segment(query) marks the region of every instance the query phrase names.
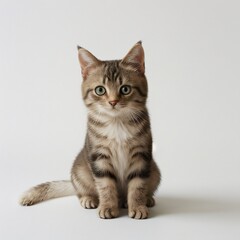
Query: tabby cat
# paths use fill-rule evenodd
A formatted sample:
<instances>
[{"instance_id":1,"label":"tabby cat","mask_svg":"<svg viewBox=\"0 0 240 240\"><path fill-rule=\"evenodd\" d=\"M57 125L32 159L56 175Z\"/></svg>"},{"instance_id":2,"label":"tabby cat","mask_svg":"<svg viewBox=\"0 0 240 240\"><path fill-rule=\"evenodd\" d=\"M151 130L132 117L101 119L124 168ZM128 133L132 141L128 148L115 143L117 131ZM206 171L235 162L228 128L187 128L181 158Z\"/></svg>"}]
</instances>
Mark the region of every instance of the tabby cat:
<instances>
[{"instance_id":1,"label":"tabby cat","mask_svg":"<svg viewBox=\"0 0 240 240\"><path fill-rule=\"evenodd\" d=\"M83 99L88 111L87 133L84 147L74 162L71 172L71 181L56 181L41 184L30 189L21 197L20 204L28 206L50 199L70 195L77 195L83 208L98 208L100 218L107 219L114 218L119 216L119 208L124 207L128 208L128 213L131 218L140 219L144 219L148 217L149 212L148 207L154 206L155 202L153 196L160 182L160 172L152 156L152 139L149 116L146 106L146 102L148 91L147 81L145 76L144 55L144 51L141 42L137 42L122 60L104 61L99 60L88 51L82 47L78 47L78 55L83 77L82 88Z\"/></svg>"}]
</instances>

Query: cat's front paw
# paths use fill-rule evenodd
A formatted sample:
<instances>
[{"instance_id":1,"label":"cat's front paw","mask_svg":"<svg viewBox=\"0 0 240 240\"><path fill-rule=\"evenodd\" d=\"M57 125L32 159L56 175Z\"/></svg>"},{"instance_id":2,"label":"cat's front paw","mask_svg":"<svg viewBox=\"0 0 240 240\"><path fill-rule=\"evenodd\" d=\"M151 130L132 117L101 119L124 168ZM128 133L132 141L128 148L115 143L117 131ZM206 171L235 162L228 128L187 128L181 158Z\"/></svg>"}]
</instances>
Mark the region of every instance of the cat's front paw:
<instances>
[{"instance_id":1,"label":"cat's front paw","mask_svg":"<svg viewBox=\"0 0 240 240\"><path fill-rule=\"evenodd\" d=\"M99 207L99 217L103 219L108 219L115 218L119 216L119 209L116 207L109 207L103 206L105 207Z\"/></svg>"},{"instance_id":2,"label":"cat's front paw","mask_svg":"<svg viewBox=\"0 0 240 240\"><path fill-rule=\"evenodd\" d=\"M137 206L135 207L129 208L129 214L128 212L129 217L136 219L146 219L148 216L149 212L148 208L144 205L139 205L141 206Z\"/></svg>"},{"instance_id":3,"label":"cat's front paw","mask_svg":"<svg viewBox=\"0 0 240 240\"><path fill-rule=\"evenodd\" d=\"M90 196L84 196L80 198L80 203L82 206L83 207L87 209L92 209L97 208L98 204L98 199L94 197Z\"/></svg>"}]
</instances>

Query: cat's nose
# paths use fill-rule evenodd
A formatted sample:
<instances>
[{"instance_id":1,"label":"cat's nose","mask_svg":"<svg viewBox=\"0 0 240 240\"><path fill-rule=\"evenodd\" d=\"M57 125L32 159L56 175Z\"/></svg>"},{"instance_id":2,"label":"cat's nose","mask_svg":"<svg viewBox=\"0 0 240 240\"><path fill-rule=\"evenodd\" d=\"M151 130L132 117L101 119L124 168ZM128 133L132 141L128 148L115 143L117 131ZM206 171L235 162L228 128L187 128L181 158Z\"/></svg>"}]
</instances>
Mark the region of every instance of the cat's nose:
<instances>
[{"instance_id":1,"label":"cat's nose","mask_svg":"<svg viewBox=\"0 0 240 240\"><path fill-rule=\"evenodd\" d=\"M114 106L120 101L118 100L112 100L114 101L109 101L109 104L113 106Z\"/></svg>"}]
</instances>

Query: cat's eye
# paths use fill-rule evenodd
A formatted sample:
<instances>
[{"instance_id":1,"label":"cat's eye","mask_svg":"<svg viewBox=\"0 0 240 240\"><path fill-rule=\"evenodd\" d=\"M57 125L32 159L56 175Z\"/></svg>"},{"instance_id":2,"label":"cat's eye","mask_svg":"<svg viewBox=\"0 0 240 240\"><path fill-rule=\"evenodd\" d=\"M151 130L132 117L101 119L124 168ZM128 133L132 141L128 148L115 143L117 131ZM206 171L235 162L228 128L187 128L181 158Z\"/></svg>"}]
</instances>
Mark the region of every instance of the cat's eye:
<instances>
[{"instance_id":1,"label":"cat's eye","mask_svg":"<svg viewBox=\"0 0 240 240\"><path fill-rule=\"evenodd\" d=\"M131 90L131 86L125 85L120 88L120 93L124 95L126 95L130 94Z\"/></svg>"},{"instance_id":2,"label":"cat's eye","mask_svg":"<svg viewBox=\"0 0 240 240\"><path fill-rule=\"evenodd\" d=\"M100 96L104 95L106 93L106 89L102 86L97 86L95 89L95 93Z\"/></svg>"}]
</instances>

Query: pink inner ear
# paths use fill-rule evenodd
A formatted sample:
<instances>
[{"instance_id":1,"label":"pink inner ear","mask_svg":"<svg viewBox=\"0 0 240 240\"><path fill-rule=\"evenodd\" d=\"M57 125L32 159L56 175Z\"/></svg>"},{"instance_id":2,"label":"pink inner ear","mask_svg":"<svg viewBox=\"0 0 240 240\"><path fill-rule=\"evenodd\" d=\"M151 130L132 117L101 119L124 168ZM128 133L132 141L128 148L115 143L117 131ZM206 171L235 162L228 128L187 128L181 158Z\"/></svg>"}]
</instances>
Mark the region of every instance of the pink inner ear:
<instances>
[{"instance_id":1,"label":"pink inner ear","mask_svg":"<svg viewBox=\"0 0 240 240\"><path fill-rule=\"evenodd\" d=\"M78 51L78 54L80 65L81 66L83 79L85 79L92 69L96 67L96 66L100 64L100 60L98 60L95 56L85 49L84 48L80 48Z\"/></svg>"},{"instance_id":2,"label":"pink inner ear","mask_svg":"<svg viewBox=\"0 0 240 240\"><path fill-rule=\"evenodd\" d=\"M83 67L81 71L82 75L84 81L85 80L88 74L86 67L84 70Z\"/></svg>"},{"instance_id":3,"label":"pink inner ear","mask_svg":"<svg viewBox=\"0 0 240 240\"><path fill-rule=\"evenodd\" d=\"M128 53L124 58L123 57L122 63L128 67L128 65L130 69L144 73L145 69L144 64L144 51L142 47L141 43L137 43Z\"/></svg>"},{"instance_id":4,"label":"pink inner ear","mask_svg":"<svg viewBox=\"0 0 240 240\"><path fill-rule=\"evenodd\" d=\"M89 65L91 66L86 66L84 69L83 67L81 71L83 79L85 80L90 73L91 73L91 71L95 69L97 65Z\"/></svg>"},{"instance_id":5,"label":"pink inner ear","mask_svg":"<svg viewBox=\"0 0 240 240\"><path fill-rule=\"evenodd\" d=\"M139 55L136 55L134 59L133 60L135 63L140 65L141 66L145 65L144 64L144 57Z\"/></svg>"}]
</instances>

